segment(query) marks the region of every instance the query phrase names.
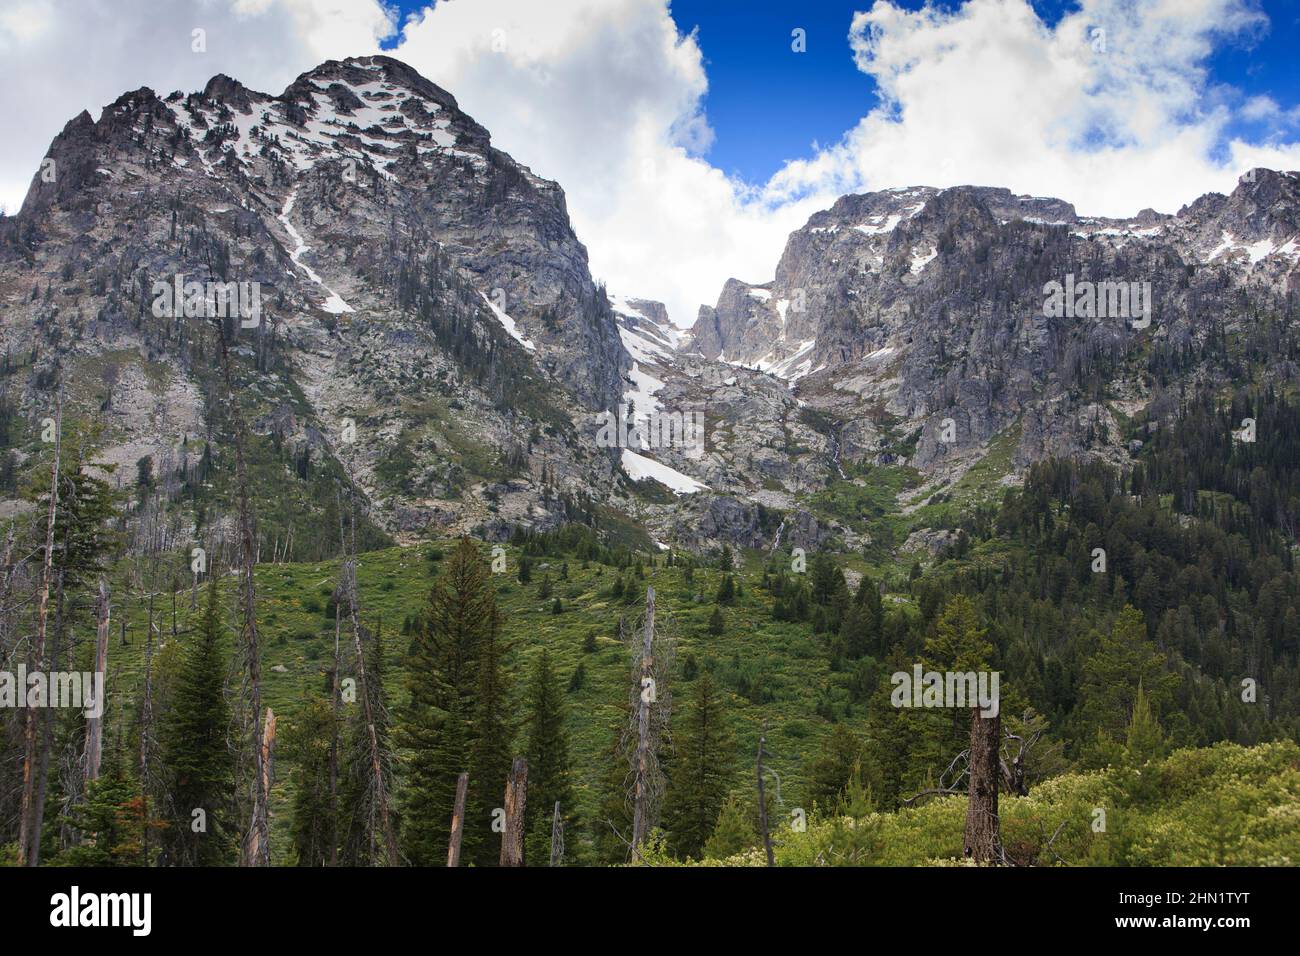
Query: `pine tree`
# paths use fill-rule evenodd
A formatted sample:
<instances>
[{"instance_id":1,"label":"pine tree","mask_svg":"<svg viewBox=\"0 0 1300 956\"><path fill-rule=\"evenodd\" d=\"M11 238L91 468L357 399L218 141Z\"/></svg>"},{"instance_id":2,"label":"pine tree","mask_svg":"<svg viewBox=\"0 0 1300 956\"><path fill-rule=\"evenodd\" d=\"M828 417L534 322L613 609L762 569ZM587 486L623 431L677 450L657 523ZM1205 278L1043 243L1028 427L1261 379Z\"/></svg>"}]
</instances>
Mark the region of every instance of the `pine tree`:
<instances>
[{"instance_id":1,"label":"pine tree","mask_svg":"<svg viewBox=\"0 0 1300 956\"><path fill-rule=\"evenodd\" d=\"M756 845L760 841L751 822L751 814L735 796L729 796L724 803L710 837L703 847L703 857L712 860L721 860L737 854Z\"/></svg>"},{"instance_id":2,"label":"pine tree","mask_svg":"<svg viewBox=\"0 0 1300 956\"><path fill-rule=\"evenodd\" d=\"M209 578L206 610L198 631L185 647L170 706L161 726L162 757L167 776L168 828L165 835L165 860L171 864L214 866L233 862L235 825L229 800L234 789L234 760L226 738L231 716L223 691L226 665L222 652L222 636L216 575Z\"/></svg>"},{"instance_id":3,"label":"pine tree","mask_svg":"<svg viewBox=\"0 0 1300 956\"><path fill-rule=\"evenodd\" d=\"M665 811L665 820L673 848L682 856L698 856L716 823L728 792L735 755L734 739L721 696L706 670L694 684L693 695L680 731L669 771L669 785Z\"/></svg>"},{"instance_id":4,"label":"pine tree","mask_svg":"<svg viewBox=\"0 0 1300 956\"><path fill-rule=\"evenodd\" d=\"M984 717L978 703L969 702L968 801L963 853L978 863L997 862L1002 856L998 810L999 773L997 752L1001 742L1000 711ZM936 669L960 672L989 671L993 650L979 624L979 614L973 602L965 594L957 594L948 601L935 625L935 634L926 643L926 652L936 663Z\"/></svg>"},{"instance_id":5,"label":"pine tree","mask_svg":"<svg viewBox=\"0 0 1300 956\"><path fill-rule=\"evenodd\" d=\"M725 631L725 619L721 607L715 607L708 624L708 633L713 636L721 636Z\"/></svg>"},{"instance_id":6,"label":"pine tree","mask_svg":"<svg viewBox=\"0 0 1300 956\"><path fill-rule=\"evenodd\" d=\"M1124 606L1109 633L1101 634L1097 650L1084 664L1080 700L1081 714L1094 726L1117 739L1122 738L1134 709L1138 687L1142 686L1153 713L1157 716L1172 703L1178 677L1166 669L1164 656L1150 639L1141 613L1130 606Z\"/></svg>"},{"instance_id":7,"label":"pine tree","mask_svg":"<svg viewBox=\"0 0 1300 956\"><path fill-rule=\"evenodd\" d=\"M854 599L854 604L861 610L864 635L865 653L869 653L883 655L885 649L883 637L884 623L884 614L883 605L879 590L875 582L867 576L863 575Z\"/></svg>"},{"instance_id":8,"label":"pine tree","mask_svg":"<svg viewBox=\"0 0 1300 956\"><path fill-rule=\"evenodd\" d=\"M400 724L401 740L410 755L406 773L402 842L403 854L412 865L445 865L457 775L470 770L471 722L475 712L476 664L484 641L494 625L495 604L487 576L486 563L470 539L462 538L445 562L443 570L433 587L427 608L413 638L407 676L409 699Z\"/></svg>"},{"instance_id":9,"label":"pine tree","mask_svg":"<svg viewBox=\"0 0 1300 956\"><path fill-rule=\"evenodd\" d=\"M137 781L127 774L125 762L119 753L106 767L99 778L91 782L80 802L68 809L67 824L81 834L81 842L58 853L51 861L51 865L83 867L141 867L145 865L145 830L164 830L164 821L155 819L146 820L144 801Z\"/></svg>"},{"instance_id":10,"label":"pine tree","mask_svg":"<svg viewBox=\"0 0 1300 956\"><path fill-rule=\"evenodd\" d=\"M844 614L835 648L850 660L858 660L867 655L874 648L875 642L869 628L866 609L856 602L849 605Z\"/></svg>"},{"instance_id":11,"label":"pine tree","mask_svg":"<svg viewBox=\"0 0 1300 956\"><path fill-rule=\"evenodd\" d=\"M736 596L736 586L735 581L732 575L728 573L723 575L715 600L718 605L730 605L734 603Z\"/></svg>"},{"instance_id":12,"label":"pine tree","mask_svg":"<svg viewBox=\"0 0 1300 956\"><path fill-rule=\"evenodd\" d=\"M1135 694L1132 715L1126 731L1125 747L1130 760L1139 765L1163 756L1165 750L1163 731L1140 681Z\"/></svg>"},{"instance_id":13,"label":"pine tree","mask_svg":"<svg viewBox=\"0 0 1300 956\"><path fill-rule=\"evenodd\" d=\"M528 690L528 733L525 753L529 768L528 799L526 809L529 841L526 850L526 859L530 865L541 866L549 862L552 823L555 804L559 801L566 834L566 847L575 848L573 825L576 818L573 805L563 696L560 691L549 653L544 647L534 666Z\"/></svg>"},{"instance_id":14,"label":"pine tree","mask_svg":"<svg viewBox=\"0 0 1300 956\"><path fill-rule=\"evenodd\" d=\"M842 723L837 723L824 742L820 751L809 767L809 779L808 798L811 804L824 811L834 810L838 805L845 790L855 778L862 783L862 763L865 753L865 747L861 739Z\"/></svg>"},{"instance_id":15,"label":"pine tree","mask_svg":"<svg viewBox=\"0 0 1300 956\"><path fill-rule=\"evenodd\" d=\"M494 606L491 624L483 639L477 664L477 683L471 732L468 792L463 852L463 859L481 866L497 864L499 857L499 835L491 831L492 810L502 805L505 786L513 761L511 746L513 735L507 716L507 685L501 662L504 650L499 635L499 623ZM532 778L530 766L529 791Z\"/></svg>"},{"instance_id":16,"label":"pine tree","mask_svg":"<svg viewBox=\"0 0 1300 956\"><path fill-rule=\"evenodd\" d=\"M290 774L294 795L290 833L299 866L324 866L331 861L331 844L335 830L330 804L329 785L329 756L334 718L331 701L317 696L304 704L282 737L283 751L293 768Z\"/></svg>"},{"instance_id":17,"label":"pine tree","mask_svg":"<svg viewBox=\"0 0 1300 956\"><path fill-rule=\"evenodd\" d=\"M386 849L378 818L370 737L365 718L365 710L359 701L349 705L345 722L343 752L341 757L338 799L339 863L345 866L387 866ZM388 708L383 678L383 648L381 630L377 625L373 633L363 626L361 632L366 660L367 684L371 695L376 737L388 792L392 793L391 772L391 755ZM451 813L449 808L446 818L449 826Z\"/></svg>"}]
</instances>

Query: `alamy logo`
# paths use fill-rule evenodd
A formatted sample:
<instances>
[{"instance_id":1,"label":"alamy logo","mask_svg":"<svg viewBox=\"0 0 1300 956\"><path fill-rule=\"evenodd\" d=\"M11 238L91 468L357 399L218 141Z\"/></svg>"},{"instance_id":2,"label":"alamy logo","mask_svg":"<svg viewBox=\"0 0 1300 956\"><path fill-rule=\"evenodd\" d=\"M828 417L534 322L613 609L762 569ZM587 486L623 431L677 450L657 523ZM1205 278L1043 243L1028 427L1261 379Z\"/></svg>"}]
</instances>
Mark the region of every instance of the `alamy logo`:
<instances>
[{"instance_id":1,"label":"alamy logo","mask_svg":"<svg viewBox=\"0 0 1300 956\"><path fill-rule=\"evenodd\" d=\"M104 672L28 672L25 664L19 664L17 672L0 671L0 708L62 708L81 709L89 719L103 716Z\"/></svg>"},{"instance_id":2,"label":"alamy logo","mask_svg":"<svg viewBox=\"0 0 1300 956\"><path fill-rule=\"evenodd\" d=\"M1053 280L1043 285L1044 296L1043 316L1055 318L1121 318L1129 321L1135 330L1150 327L1152 310L1151 282L1084 281L1076 284L1074 274L1066 274L1064 284Z\"/></svg>"},{"instance_id":3,"label":"alamy logo","mask_svg":"<svg viewBox=\"0 0 1300 956\"><path fill-rule=\"evenodd\" d=\"M697 455L704 451L705 439L705 425L703 412L652 412L640 420L633 421L628 418L625 407L621 405L617 414L607 411L597 414L599 428L596 438L597 446L603 448L624 448L633 450L647 448L684 448L688 454Z\"/></svg>"},{"instance_id":4,"label":"alamy logo","mask_svg":"<svg viewBox=\"0 0 1300 956\"><path fill-rule=\"evenodd\" d=\"M989 718L998 716L1000 672L924 672L921 664L915 664L912 673L904 671L895 672L891 677L891 683L895 685L890 702L895 708L973 708L978 706L982 717Z\"/></svg>"},{"instance_id":5,"label":"alamy logo","mask_svg":"<svg viewBox=\"0 0 1300 956\"><path fill-rule=\"evenodd\" d=\"M151 290L153 295L152 312L155 317L218 318L239 317L243 328L259 327L261 320L261 295L259 282L214 282L184 281L183 274L176 274L171 282L160 280L154 282Z\"/></svg>"},{"instance_id":6,"label":"alamy logo","mask_svg":"<svg viewBox=\"0 0 1300 956\"><path fill-rule=\"evenodd\" d=\"M151 893L81 893L78 886L73 885L69 893L56 893L51 898L50 926L61 928L92 927L130 927L136 937L148 936L151 931Z\"/></svg>"}]
</instances>

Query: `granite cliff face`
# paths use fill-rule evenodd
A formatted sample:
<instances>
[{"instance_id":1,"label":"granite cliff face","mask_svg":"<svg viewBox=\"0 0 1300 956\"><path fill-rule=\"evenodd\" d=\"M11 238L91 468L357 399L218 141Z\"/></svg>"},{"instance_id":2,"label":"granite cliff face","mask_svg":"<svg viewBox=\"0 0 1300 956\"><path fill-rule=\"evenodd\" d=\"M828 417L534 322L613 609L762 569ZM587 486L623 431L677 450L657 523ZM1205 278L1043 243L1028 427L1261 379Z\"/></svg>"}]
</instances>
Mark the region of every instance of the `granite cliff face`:
<instances>
[{"instance_id":1,"label":"granite cliff face","mask_svg":"<svg viewBox=\"0 0 1300 956\"><path fill-rule=\"evenodd\" d=\"M1147 211L1128 221L1082 217L1066 201L1013 195L1005 189L962 187L944 190L920 187L844 197L791 235L771 281L757 286L729 279L715 307L704 307L685 347L694 354L770 372L790 383L800 398L838 421L844 462L898 460L886 447L886 426L915 436L905 461L930 475L951 481L982 456L1000 435L1014 438L1013 471L1047 455L1091 454L1125 460L1117 418L1147 406L1159 389L1144 365L1173 353L1189 354L1213 335L1246 330L1254 314L1292 309L1300 278L1300 174L1259 169L1249 172L1230 196L1210 194L1170 216ZM1062 287L1053 305L1050 282Z\"/></svg>"},{"instance_id":2,"label":"granite cliff face","mask_svg":"<svg viewBox=\"0 0 1300 956\"><path fill-rule=\"evenodd\" d=\"M33 370L9 384L10 398L36 410L52 406L50 369L60 365L70 406L103 418L102 460L130 467L144 454L173 465L196 457L203 441L221 442L222 419L213 371L215 334L208 310L175 315L155 307L155 282L233 282L260 292L259 319L225 320L237 355L240 399L254 430L318 464L340 462L392 531L425 531L430 521L455 527L559 521L558 496L603 494L615 480L617 460L583 439L582 415L616 404L629 363L605 296L590 277L585 249L570 227L562 191L491 146L488 132L459 110L453 97L396 60L380 56L326 62L274 97L215 76L201 93L161 97L146 88L123 95L95 122L83 112L57 136L18 216L0 222L4 346L11 355L31 354Z\"/></svg>"},{"instance_id":3,"label":"granite cliff face","mask_svg":"<svg viewBox=\"0 0 1300 956\"><path fill-rule=\"evenodd\" d=\"M661 303L605 293L568 219L563 191L492 146L489 134L441 90L398 61L380 56L325 62L273 97L218 75L199 94L127 92L94 120L83 112L56 137L18 216L0 219L0 343L6 354L2 401L30 422L50 415L60 384L70 413L99 425L95 456L127 483L143 457L194 526L228 515L228 489L212 475L228 463L231 419L219 373L219 326L232 345L237 406L255 436L265 494L297 493L297 511L276 498L275 535L318 519L323 488L350 487L376 523L398 537L472 529L489 537L576 520L634 532L640 546L859 547L871 542L861 497L892 487L869 507L911 511L983 462L982 489L991 493L1046 455L1093 455L1122 464L1133 454L1121 426L1135 411L1175 409L1178 389L1215 379L1199 356L1208 343L1251 333L1263 316L1293 317L1300 278L1300 174L1252 170L1230 196L1208 195L1170 216L1147 211L1128 221L1080 217L1069 203L991 188L911 188L844 197L792 234L769 282L730 280L688 333L674 327ZM640 432L663 421L700 427L690 441L651 441ZM254 296L256 311L213 316L223 289ZM610 442L601 425L611 417L633 431ZM1296 370L1282 362L1259 375L1289 381Z\"/></svg>"}]
</instances>

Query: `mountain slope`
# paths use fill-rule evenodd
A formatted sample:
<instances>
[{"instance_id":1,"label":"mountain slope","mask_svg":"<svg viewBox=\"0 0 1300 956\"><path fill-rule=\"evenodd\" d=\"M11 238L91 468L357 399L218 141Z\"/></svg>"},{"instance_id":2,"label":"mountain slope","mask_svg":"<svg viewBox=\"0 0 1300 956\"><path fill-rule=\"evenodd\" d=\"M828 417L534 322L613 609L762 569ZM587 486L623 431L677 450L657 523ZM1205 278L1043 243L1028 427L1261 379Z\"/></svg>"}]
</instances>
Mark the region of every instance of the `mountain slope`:
<instances>
[{"instance_id":1,"label":"mountain slope","mask_svg":"<svg viewBox=\"0 0 1300 956\"><path fill-rule=\"evenodd\" d=\"M1100 457L1120 465L1130 460L1121 424L1175 383L1151 371L1166 366L1183 384L1231 380L1221 371L1185 363L1182 358L1218 337L1248 334L1261 314L1293 315L1300 283L1300 174L1258 169L1247 174L1231 196L1208 195L1170 216L1147 211L1128 221L1082 217L1062 200L1011 195L1007 189L919 187L844 197L791 235L771 282L756 285L728 279L714 307L703 307L683 349L697 355L766 371L790 384L799 398L831 420L843 465L911 465L926 478L922 491L954 482L1008 438L1014 446L1002 476L1013 481L1030 463L1054 455ZM1051 282L1072 298L1052 305ZM1091 302L1081 296L1087 282L1095 286ZM1133 315L1123 311L1132 292Z\"/></svg>"},{"instance_id":2,"label":"mountain slope","mask_svg":"<svg viewBox=\"0 0 1300 956\"><path fill-rule=\"evenodd\" d=\"M125 94L95 123L83 112L57 136L18 216L0 222L0 299L6 305L2 344L11 355L31 355L31 368L8 383L12 399L33 410L48 409L53 368L60 365L72 409L101 416L106 425L104 460L127 468L148 454L160 475L187 474L203 443L221 439L222 415L212 368L215 334L210 318L157 309L157 286L189 281L258 284L260 316L224 320L235 344L241 405L255 432L283 454L286 473L341 466L392 531L563 520L564 500L607 493L618 462L586 440L585 411L613 407L629 364L605 298L590 276L585 251L569 224L562 192L491 146L488 132L459 110L451 96L390 57L326 62L272 97L218 75L198 94L159 97L147 88Z\"/></svg>"}]
</instances>

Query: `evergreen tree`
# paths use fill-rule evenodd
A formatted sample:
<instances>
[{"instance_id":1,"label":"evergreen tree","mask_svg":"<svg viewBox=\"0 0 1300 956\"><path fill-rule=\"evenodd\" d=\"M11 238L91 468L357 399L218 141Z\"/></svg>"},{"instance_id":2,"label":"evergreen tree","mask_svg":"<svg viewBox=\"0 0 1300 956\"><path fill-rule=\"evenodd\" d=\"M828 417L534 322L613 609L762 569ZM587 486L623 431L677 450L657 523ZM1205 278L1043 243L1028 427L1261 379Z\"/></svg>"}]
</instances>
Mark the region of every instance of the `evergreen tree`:
<instances>
[{"instance_id":1,"label":"evergreen tree","mask_svg":"<svg viewBox=\"0 0 1300 956\"><path fill-rule=\"evenodd\" d=\"M233 862L236 828L230 803L234 787L234 760L226 738L231 715L224 694L225 661L223 656L217 575L209 576L206 608L199 629L184 648L170 707L163 720L161 730L162 758L167 777L168 828L165 833L165 861L174 865L215 866Z\"/></svg>"},{"instance_id":2,"label":"evergreen tree","mask_svg":"<svg viewBox=\"0 0 1300 956\"><path fill-rule=\"evenodd\" d=\"M344 866L372 866L387 865L387 853L376 801L370 737L366 723L364 706L358 701L348 705L340 757L338 795L339 863ZM392 762L387 699L383 678L383 648L381 630L377 625L372 635L368 628L361 626L362 650L366 657L367 686L370 693L375 724L375 733L388 792L393 793L391 766ZM449 827L451 814L450 808L446 814Z\"/></svg>"},{"instance_id":3,"label":"evergreen tree","mask_svg":"<svg viewBox=\"0 0 1300 956\"><path fill-rule=\"evenodd\" d=\"M864 742L843 723L837 723L823 743L821 750L809 767L808 799L812 805L824 811L831 811L837 807L845 790L855 778L861 784L863 775L862 764L865 754Z\"/></svg>"},{"instance_id":4,"label":"evergreen tree","mask_svg":"<svg viewBox=\"0 0 1300 956\"><path fill-rule=\"evenodd\" d=\"M495 626L495 601L489 585L486 563L470 539L463 537L445 561L443 571L433 586L426 611L415 632L407 672L408 705L400 723L401 740L410 755L406 771L402 848L404 856L413 865L444 865L458 774L470 771L471 722L475 712L476 666L484 641ZM466 837L473 821L466 819Z\"/></svg>"},{"instance_id":5,"label":"evergreen tree","mask_svg":"<svg viewBox=\"0 0 1300 956\"><path fill-rule=\"evenodd\" d=\"M528 727L526 751L529 769L528 797L526 811L529 840L526 849L526 861L533 866L546 865L549 860L554 806L559 801L566 834L566 850L569 854L576 846L573 824L575 820L570 774L568 741L564 726L565 718L564 702L548 651L543 647L534 666L528 690Z\"/></svg>"},{"instance_id":6,"label":"evergreen tree","mask_svg":"<svg viewBox=\"0 0 1300 956\"><path fill-rule=\"evenodd\" d=\"M68 809L67 824L81 834L81 841L58 853L51 861L51 865L83 867L145 867L145 829L163 829L163 820L146 820L144 801L137 781L127 775L124 761L119 758L103 769L101 776L90 784L81 801Z\"/></svg>"},{"instance_id":7,"label":"evergreen tree","mask_svg":"<svg viewBox=\"0 0 1300 956\"><path fill-rule=\"evenodd\" d=\"M715 607L713 612L710 617L707 629L709 634L713 636L721 636L725 631L725 619L721 607Z\"/></svg>"},{"instance_id":8,"label":"evergreen tree","mask_svg":"<svg viewBox=\"0 0 1300 956\"><path fill-rule=\"evenodd\" d=\"M736 586L735 581L732 575L728 573L723 575L715 600L718 605L730 605L734 603L736 596Z\"/></svg>"},{"instance_id":9,"label":"evergreen tree","mask_svg":"<svg viewBox=\"0 0 1300 956\"><path fill-rule=\"evenodd\" d=\"M501 661L504 650L499 635L499 621L493 606L491 624L482 642L477 667L477 683L471 733L469 770L470 778L467 801L463 855L464 860L481 866L494 865L499 861L499 835L491 831L491 810L501 806L513 759L511 748L513 733L508 721L506 696L507 688ZM530 766L529 787L531 791L532 774Z\"/></svg>"},{"instance_id":10,"label":"evergreen tree","mask_svg":"<svg viewBox=\"0 0 1300 956\"><path fill-rule=\"evenodd\" d=\"M1135 694L1132 716L1126 730L1125 747L1130 760L1139 765L1163 756L1165 751L1163 732L1140 681Z\"/></svg>"},{"instance_id":11,"label":"evergreen tree","mask_svg":"<svg viewBox=\"0 0 1300 956\"><path fill-rule=\"evenodd\" d=\"M331 842L336 834L330 805L329 784L330 746L334 720L331 701L318 696L306 702L282 736L283 751L292 767L290 774L294 795L290 832L298 866L325 866L331 861Z\"/></svg>"},{"instance_id":12,"label":"evergreen tree","mask_svg":"<svg viewBox=\"0 0 1300 956\"><path fill-rule=\"evenodd\" d=\"M1126 604L1109 632L1101 634L1096 652L1084 663L1080 700L1081 716L1092 725L1117 739L1121 739L1134 712L1139 686L1143 687L1152 712L1157 718L1163 709L1172 704L1174 691L1179 682L1177 676L1166 669L1166 658L1149 638L1141 612Z\"/></svg>"},{"instance_id":13,"label":"evergreen tree","mask_svg":"<svg viewBox=\"0 0 1300 956\"><path fill-rule=\"evenodd\" d=\"M680 730L669 770L669 784L664 816L672 846L681 856L698 856L717 820L728 792L735 756L735 741L724 707L723 700L709 672L705 670L694 684L693 695Z\"/></svg>"},{"instance_id":14,"label":"evergreen tree","mask_svg":"<svg viewBox=\"0 0 1300 956\"><path fill-rule=\"evenodd\" d=\"M735 796L729 796L724 802L711 834L704 846L702 856L710 860L721 860L742 852L756 845L759 840L758 836L752 825L750 813Z\"/></svg>"}]
</instances>

